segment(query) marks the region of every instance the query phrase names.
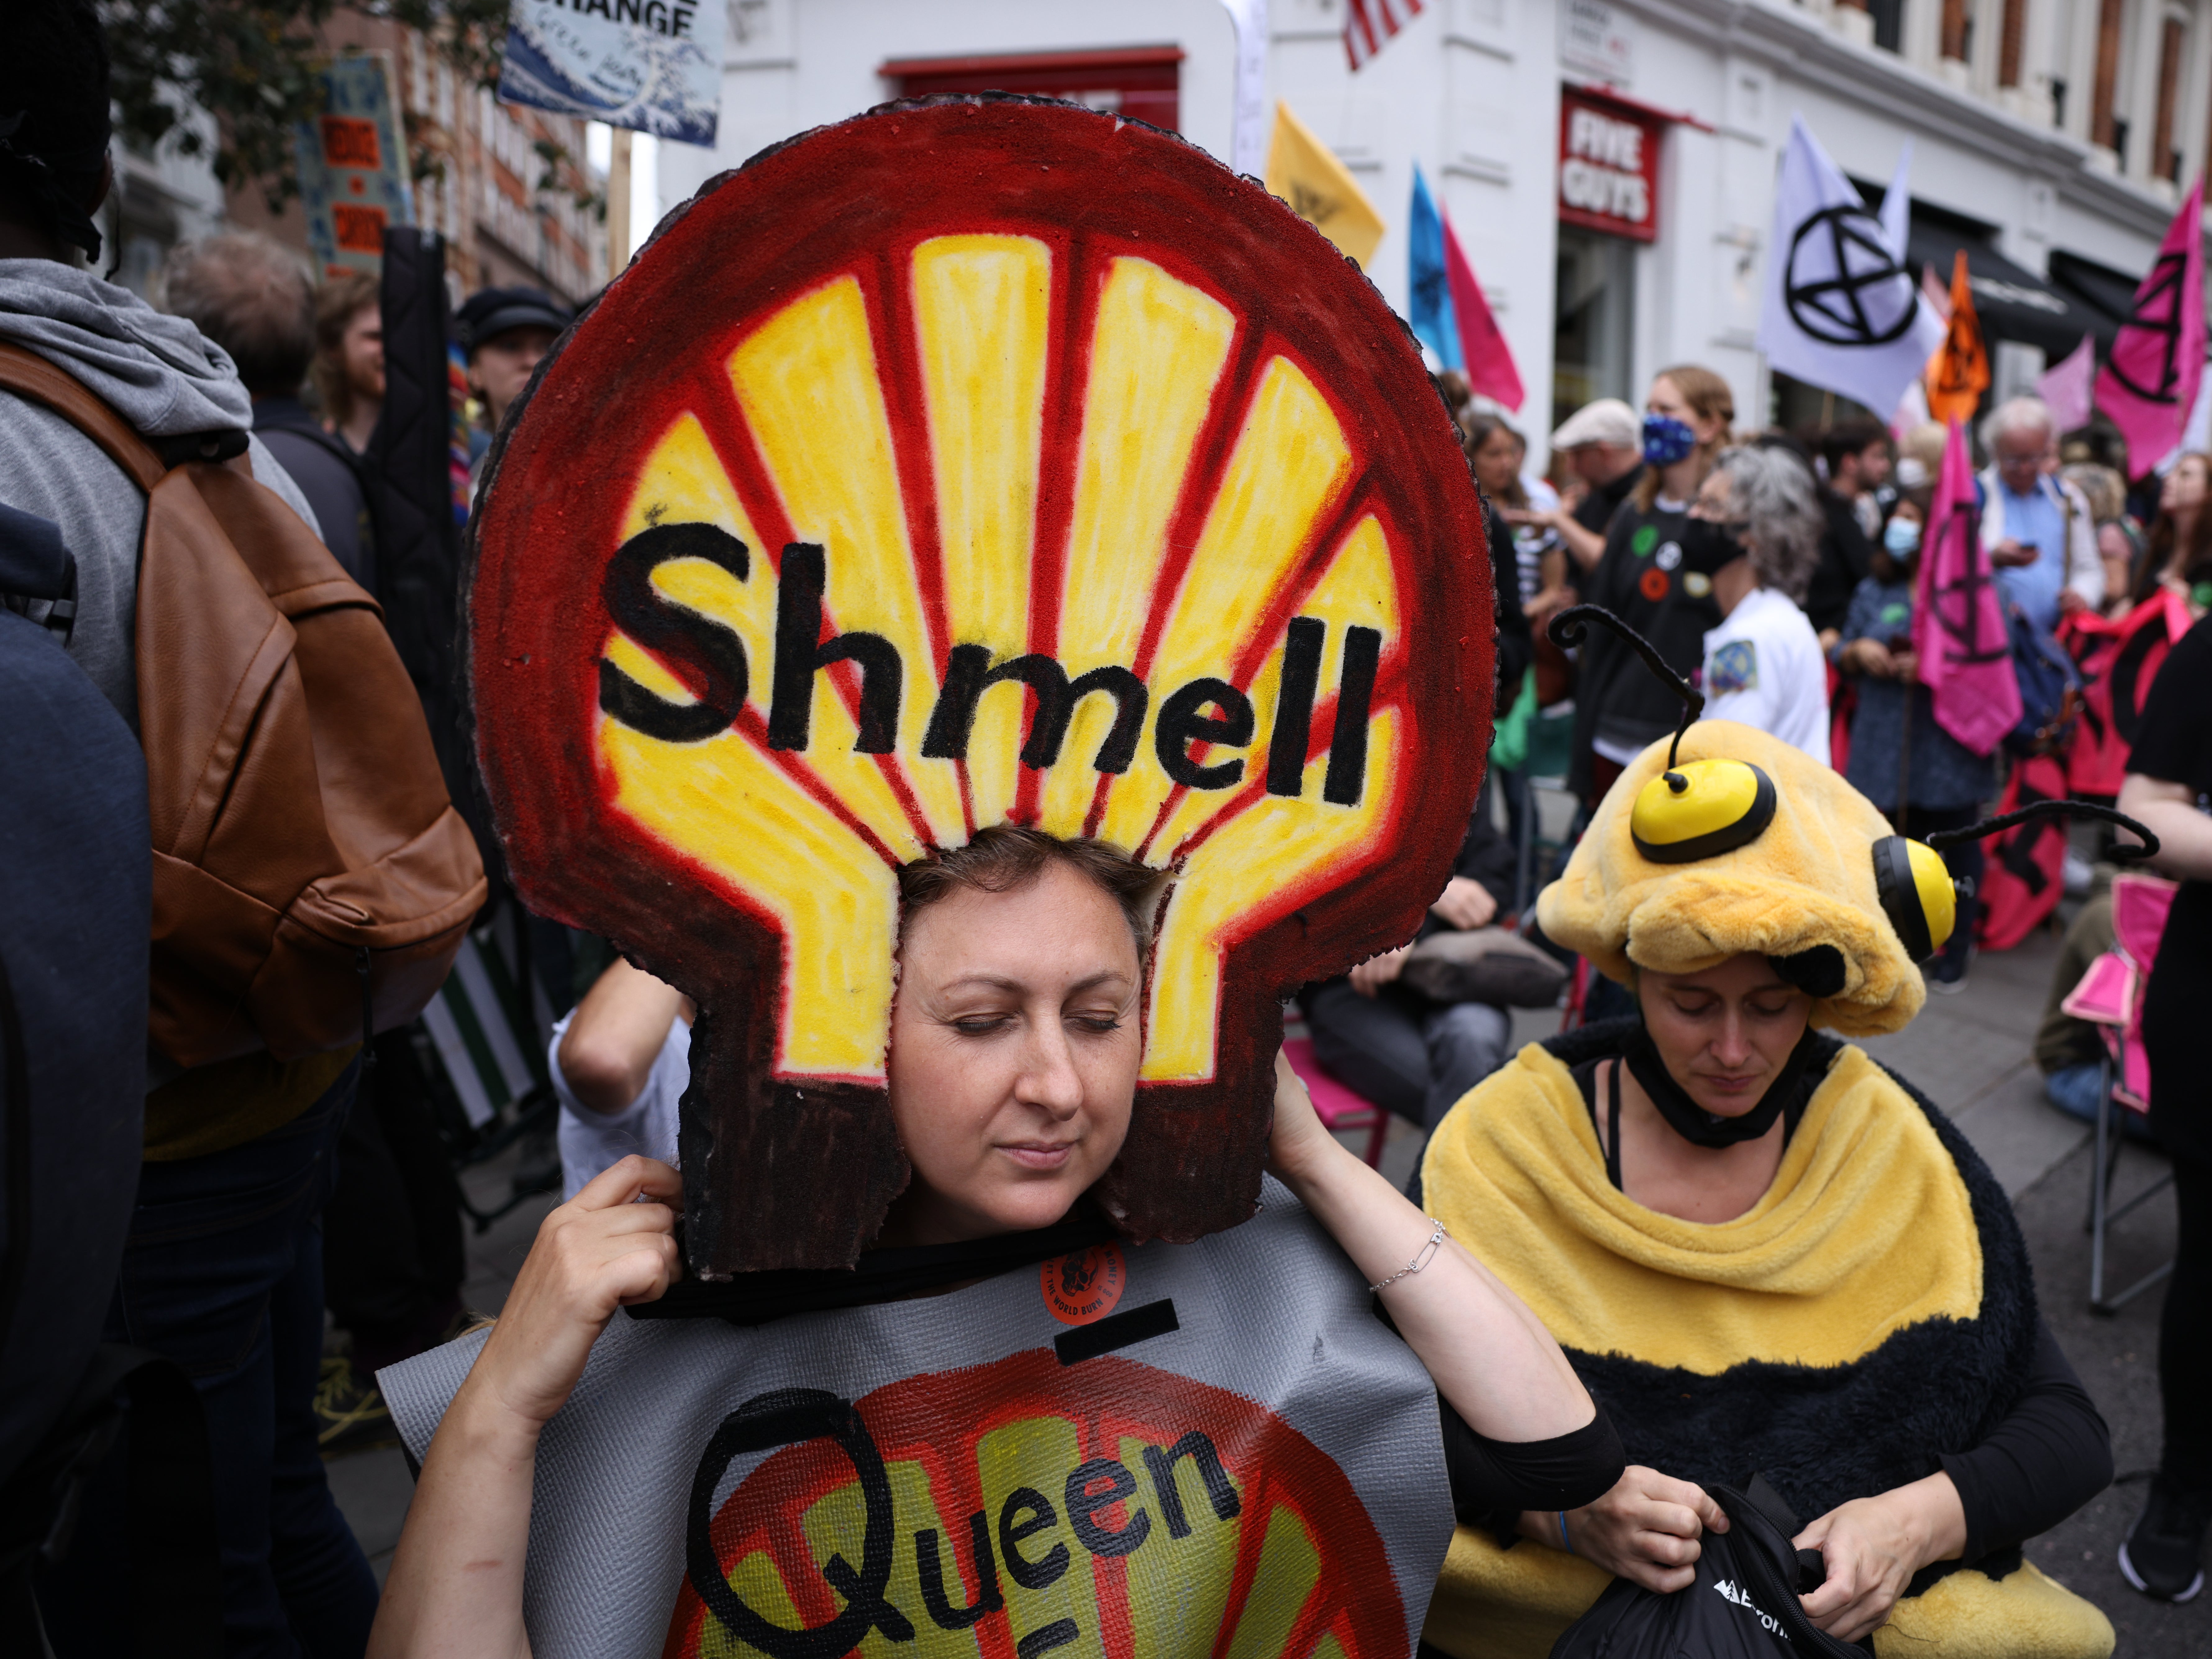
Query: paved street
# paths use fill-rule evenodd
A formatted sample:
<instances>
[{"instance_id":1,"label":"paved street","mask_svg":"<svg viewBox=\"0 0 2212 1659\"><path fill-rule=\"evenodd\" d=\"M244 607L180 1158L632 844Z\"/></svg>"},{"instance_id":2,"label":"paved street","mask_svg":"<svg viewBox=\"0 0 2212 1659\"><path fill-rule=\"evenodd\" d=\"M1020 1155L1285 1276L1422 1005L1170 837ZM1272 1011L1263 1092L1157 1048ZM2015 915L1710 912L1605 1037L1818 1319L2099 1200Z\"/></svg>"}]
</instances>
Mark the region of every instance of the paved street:
<instances>
[{"instance_id":1,"label":"paved street","mask_svg":"<svg viewBox=\"0 0 2212 1659\"><path fill-rule=\"evenodd\" d=\"M2036 1265L2044 1311L2112 1428L2120 1484L2030 1548L2037 1565L2105 1608L2118 1630L2123 1659L2180 1659L2212 1651L2212 1597L2179 1609L2150 1602L2127 1589L2114 1563L2114 1551L2142 1503L2141 1474L2155 1465L2160 1441L2154 1359L2160 1293L2156 1289L2107 1318L2087 1309L2088 1245L2083 1225L2091 1173L2088 1130L2045 1104L2028 1046L2048 986L2056 937L2039 933L2014 952L1978 959L1963 994L1931 999L1927 1011L1904 1033L1866 1045L1949 1110L2013 1194ZM359 1454L331 1465L333 1489L382 1575L402 1522L411 1483L398 1449ZM529 1203L471 1244L471 1305L495 1314L549 1200ZM2117 1229L2109 1283L2130 1285L2171 1253L2172 1200L2162 1194ZM2158 1156L2131 1146L2124 1155L2114 1193L2124 1200L2164 1173ZM1410 1173L1421 1139L1408 1125L1395 1124L1383 1169L1401 1184ZM1556 1015L1523 1011L1516 1022L1524 1041L1556 1030ZM504 1165L474 1172L471 1183L479 1203L505 1186Z\"/></svg>"}]
</instances>

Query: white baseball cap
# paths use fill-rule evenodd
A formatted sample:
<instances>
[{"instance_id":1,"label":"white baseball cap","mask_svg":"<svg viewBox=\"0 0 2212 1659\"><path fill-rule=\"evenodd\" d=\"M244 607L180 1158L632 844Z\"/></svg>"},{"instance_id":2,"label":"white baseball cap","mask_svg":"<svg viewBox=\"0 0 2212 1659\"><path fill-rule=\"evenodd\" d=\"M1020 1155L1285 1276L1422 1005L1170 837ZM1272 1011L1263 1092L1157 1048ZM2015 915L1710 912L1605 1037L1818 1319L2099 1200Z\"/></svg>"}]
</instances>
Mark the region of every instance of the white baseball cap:
<instances>
[{"instance_id":1,"label":"white baseball cap","mask_svg":"<svg viewBox=\"0 0 2212 1659\"><path fill-rule=\"evenodd\" d=\"M1642 443L1642 423L1638 415L1625 401L1608 398L1586 404L1574 412L1553 434L1550 446L1555 449L1571 449L1586 445L1602 444L1621 448L1638 449Z\"/></svg>"}]
</instances>

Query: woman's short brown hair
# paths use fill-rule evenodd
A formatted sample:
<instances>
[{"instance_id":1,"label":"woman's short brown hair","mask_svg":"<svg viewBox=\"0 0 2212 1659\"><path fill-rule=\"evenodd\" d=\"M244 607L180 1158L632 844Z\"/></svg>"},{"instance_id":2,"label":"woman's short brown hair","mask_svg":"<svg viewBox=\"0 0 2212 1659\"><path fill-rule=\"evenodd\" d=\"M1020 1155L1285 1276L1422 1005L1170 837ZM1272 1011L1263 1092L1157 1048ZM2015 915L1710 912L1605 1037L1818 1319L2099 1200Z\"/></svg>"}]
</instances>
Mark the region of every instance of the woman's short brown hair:
<instances>
[{"instance_id":1,"label":"woman's short brown hair","mask_svg":"<svg viewBox=\"0 0 2212 1659\"><path fill-rule=\"evenodd\" d=\"M1063 864L1114 900L1129 926L1141 965L1146 960L1154 929L1160 886L1167 873L1145 866L1114 843L1096 837L1060 838L1031 827L1004 823L981 830L964 846L937 852L901 866L896 874L902 901L902 931L925 908L963 890L1000 893L1023 890L1038 879L1050 863Z\"/></svg>"}]
</instances>

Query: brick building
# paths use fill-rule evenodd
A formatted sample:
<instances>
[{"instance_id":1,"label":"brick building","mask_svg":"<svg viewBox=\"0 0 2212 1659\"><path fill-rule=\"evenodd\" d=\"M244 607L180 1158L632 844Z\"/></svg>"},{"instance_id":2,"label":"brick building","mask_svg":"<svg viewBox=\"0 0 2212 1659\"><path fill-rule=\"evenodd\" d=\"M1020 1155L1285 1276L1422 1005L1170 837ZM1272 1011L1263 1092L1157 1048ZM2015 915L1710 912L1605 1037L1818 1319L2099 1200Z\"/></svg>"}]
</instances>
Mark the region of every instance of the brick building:
<instances>
[{"instance_id":1,"label":"brick building","mask_svg":"<svg viewBox=\"0 0 2212 1659\"><path fill-rule=\"evenodd\" d=\"M468 86L414 31L386 21L341 11L325 32L331 48L388 52L395 65L398 93L417 169L413 185L415 222L446 236L454 300L484 285L520 283L544 288L571 306L582 304L605 283L606 230L595 204L605 196L605 180L586 161L585 124L580 120L501 103L487 89ZM296 203L271 216L257 185L230 191L223 210L231 224L264 229L305 252L306 223Z\"/></svg>"}]
</instances>

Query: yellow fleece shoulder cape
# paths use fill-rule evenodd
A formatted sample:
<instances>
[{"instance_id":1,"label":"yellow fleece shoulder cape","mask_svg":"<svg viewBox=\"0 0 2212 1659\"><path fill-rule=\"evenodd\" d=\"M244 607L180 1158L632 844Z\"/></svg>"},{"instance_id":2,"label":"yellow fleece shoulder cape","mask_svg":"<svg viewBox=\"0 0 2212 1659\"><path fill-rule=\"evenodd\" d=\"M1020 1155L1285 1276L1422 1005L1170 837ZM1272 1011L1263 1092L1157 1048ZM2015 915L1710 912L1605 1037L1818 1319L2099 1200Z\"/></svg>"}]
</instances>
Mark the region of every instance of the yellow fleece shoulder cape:
<instances>
[{"instance_id":1,"label":"yellow fleece shoulder cape","mask_svg":"<svg viewBox=\"0 0 2212 1659\"><path fill-rule=\"evenodd\" d=\"M1423 1160L1427 1207L1543 1318L1621 1433L1630 1460L1682 1479L1742 1482L1763 1472L1803 1519L1933 1473L1942 1453L1977 1444L2002 1416L2033 1340L2035 1314L2025 1250L2002 1190L1948 1121L1855 1048L1825 1042L1821 1077L1768 1193L1741 1218L1709 1225L1648 1211L1613 1187L1571 1065L1617 1049L1621 1028L1596 1028L1525 1050L1466 1097L1437 1128ZM1958 1571L1898 1607L1876 1651L1936 1659L2092 1659L2112 1651L2113 1635L2102 1614L2027 1566L1990 1561L1989 1571ZM1608 1582L1589 1564L1530 1541L1502 1551L1487 1534L1459 1528L1429 1617L1425 1639L1460 1659L1542 1654Z\"/></svg>"}]
</instances>

